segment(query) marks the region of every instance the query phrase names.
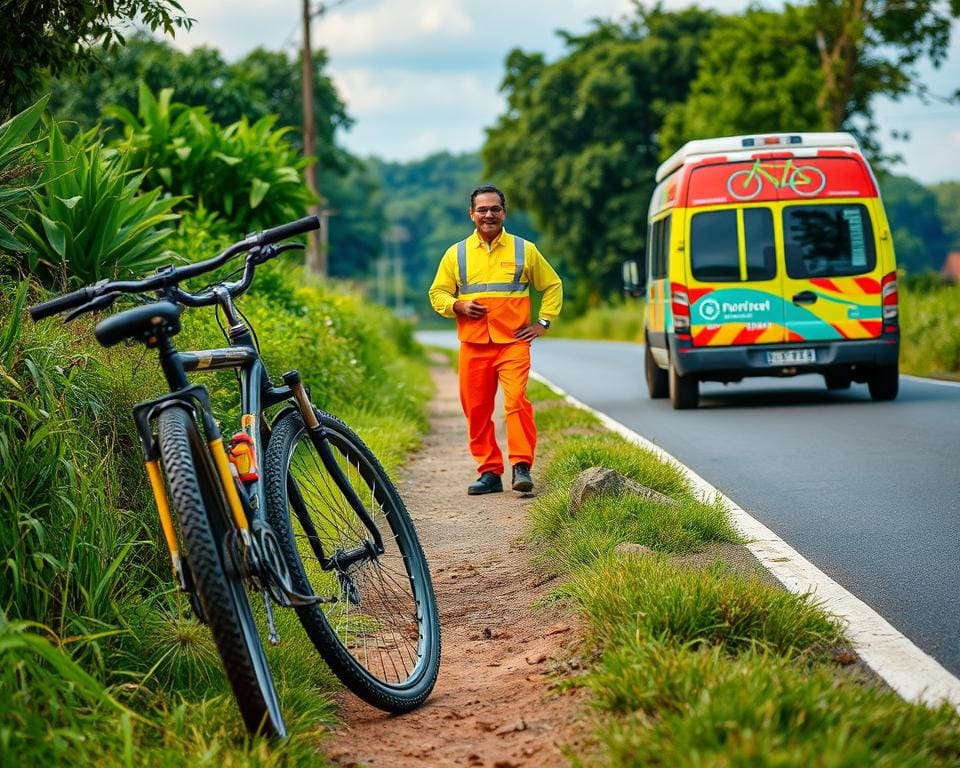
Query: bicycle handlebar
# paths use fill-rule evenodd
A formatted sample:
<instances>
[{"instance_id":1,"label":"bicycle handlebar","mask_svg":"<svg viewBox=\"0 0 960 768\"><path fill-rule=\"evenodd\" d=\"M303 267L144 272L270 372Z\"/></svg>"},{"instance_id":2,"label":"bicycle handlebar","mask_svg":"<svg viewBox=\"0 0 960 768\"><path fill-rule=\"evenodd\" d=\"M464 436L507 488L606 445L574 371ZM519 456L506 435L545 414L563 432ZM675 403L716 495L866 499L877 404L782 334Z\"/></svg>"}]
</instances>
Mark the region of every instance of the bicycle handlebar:
<instances>
[{"instance_id":1,"label":"bicycle handlebar","mask_svg":"<svg viewBox=\"0 0 960 768\"><path fill-rule=\"evenodd\" d=\"M320 228L319 218L314 215L250 235L231 246L217 256L178 268L170 267L161 268L156 275L139 280L115 281L101 280L94 284L40 303L28 309L31 318L36 321L82 306L107 293L144 293L155 290L175 289L177 301L189 306L201 306L216 302L213 292L193 294L179 288L179 283L218 268L239 254L272 244L291 237ZM231 295L237 295L246 290L252 280L255 263L263 263L264 259L248 264L241 281L229 285ZM267 258L288 248L282 247Z\"/></svg>"}]
</instances>

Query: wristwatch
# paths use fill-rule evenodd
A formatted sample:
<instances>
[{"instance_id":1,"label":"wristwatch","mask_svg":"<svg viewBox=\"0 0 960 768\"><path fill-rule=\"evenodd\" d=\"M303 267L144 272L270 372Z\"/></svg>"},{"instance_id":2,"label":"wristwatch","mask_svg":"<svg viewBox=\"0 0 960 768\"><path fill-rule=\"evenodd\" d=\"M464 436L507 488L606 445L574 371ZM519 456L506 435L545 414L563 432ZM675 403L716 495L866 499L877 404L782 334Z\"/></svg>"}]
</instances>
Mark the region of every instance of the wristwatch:
<instances>
[{"instance_id":1,"label":"wristwatch","mask_svg":"<svg viewBox=\"0 0 960 768\"><path fill-rule=\"evenodd\" d=\"M537 322L546 329L549 329L551 326L551 322L548 320L543 318L539 318Z\"/></svg>"}]
</instances>

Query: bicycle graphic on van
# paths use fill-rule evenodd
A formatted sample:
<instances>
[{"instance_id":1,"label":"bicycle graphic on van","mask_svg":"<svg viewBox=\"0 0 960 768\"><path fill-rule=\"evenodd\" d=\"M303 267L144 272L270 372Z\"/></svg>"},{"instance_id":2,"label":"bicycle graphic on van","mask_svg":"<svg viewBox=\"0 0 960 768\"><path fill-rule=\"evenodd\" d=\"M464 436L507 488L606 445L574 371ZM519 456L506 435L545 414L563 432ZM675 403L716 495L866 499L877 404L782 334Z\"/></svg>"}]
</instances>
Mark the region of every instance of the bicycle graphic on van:
<instances>
[{"instance_id":1,"label":"bicycle graphic on van","mask_svg":"<svg viewBox=\"0 0 960 768\"><path fill-rule=\"evenodd\" d=\"M826 182L825 174L816 166L794 166L791 158L783 162L770 162L762 163L758 158L751 169L738 171L730 175L727 182L727 189L730 195L739 200L751 200L759 195L763 187L763 179L767 180L778 190L787 186L799 195L810 197L817 195L824 189ZM772 172L781 171L779 178Z\"/></svg>"}]
</instances>

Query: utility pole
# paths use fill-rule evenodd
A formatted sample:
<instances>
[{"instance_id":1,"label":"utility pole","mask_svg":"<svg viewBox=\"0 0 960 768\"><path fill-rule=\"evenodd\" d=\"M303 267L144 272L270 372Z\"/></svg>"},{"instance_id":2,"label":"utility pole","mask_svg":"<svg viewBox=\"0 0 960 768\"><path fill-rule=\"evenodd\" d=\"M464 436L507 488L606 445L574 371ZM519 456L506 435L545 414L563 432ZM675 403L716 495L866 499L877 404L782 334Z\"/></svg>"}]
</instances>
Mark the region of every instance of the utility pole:
<instances>
[{"instance_id":1,"label":"utility pole","mask_svg":"<svg viewBox=\"0 0 960 768\"><path fill-rule=\"evenodd\" d=\"M314 92L314 68L310 36L312 14L310 7L310 0L302 0L302 29L303 35L302 56L303 143L304 155L312 158L315 154L315 122L313 96ZM308 271L323 277L327 276L327 255L324 247L320 245L317 230L308 232L308 244L306 260ZM310 213L316 215L320 214L319 195L316 184L316 163L312 159L305 168L305 179L307 187L314 197L315 201L311 206Z\"/></svg>"}]
</instances>

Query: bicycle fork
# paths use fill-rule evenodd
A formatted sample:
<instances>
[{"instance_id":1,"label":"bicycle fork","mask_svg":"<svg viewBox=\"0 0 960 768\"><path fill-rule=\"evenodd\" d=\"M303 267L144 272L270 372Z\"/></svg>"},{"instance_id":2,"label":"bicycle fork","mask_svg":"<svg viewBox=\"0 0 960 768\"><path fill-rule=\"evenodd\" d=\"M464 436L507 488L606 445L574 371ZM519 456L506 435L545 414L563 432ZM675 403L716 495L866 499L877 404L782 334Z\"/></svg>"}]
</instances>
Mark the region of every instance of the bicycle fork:
<instances>
[{"instance_id":1,"label":"bicycle fork","mask_svg":"<svg viewBox=\"0 0 960 768\"><path fill-rule=\"evenodd\" d=\"M367 509L346 477L329 444L326 431L319 421L297 371L290 371L283 375L284 382L291 390L312 443L319 454L325 469L331 477L353 511L370 534L371 539L352 549L334 553L329 557L324 555L318 534L308 514L296 483L288 481L288 486L296 513L318 560L325 570L334 570L343 575L351 565L383 554L385 550L381 534Z\"/></svg>"}]
</instances>

